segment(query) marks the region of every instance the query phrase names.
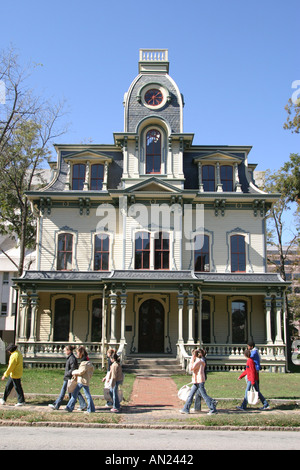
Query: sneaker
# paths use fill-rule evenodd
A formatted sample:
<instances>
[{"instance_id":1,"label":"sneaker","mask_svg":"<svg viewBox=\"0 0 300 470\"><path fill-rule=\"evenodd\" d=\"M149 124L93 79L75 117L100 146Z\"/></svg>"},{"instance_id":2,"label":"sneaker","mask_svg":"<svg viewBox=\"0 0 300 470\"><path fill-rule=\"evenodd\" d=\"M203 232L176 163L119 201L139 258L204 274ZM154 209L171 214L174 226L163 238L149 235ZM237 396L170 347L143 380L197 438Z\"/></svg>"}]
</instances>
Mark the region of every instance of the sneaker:
<instances>
[{"instance_id":1,"label":"sneaker","mask_svg":"<svg viewBox=\"0 0 300 470\"><path fill-rule=\"evenodd\" d=\"M2 405L6 405L6 401L5 403L4 399L0 399L0 404Z\"/></svg>"},{"instance_id":2,"label":"sneaker","mask_svg":"<svg viewBox=\"0 0 300 470\"><path fill-rule=\"evenodd\" d=\"M217 410L209 410L208 414L207 412L208 415L217 414L218 413Z\"/></svg>"},{"instance_id":3,"label":"sneaker","mask_svg":"<svg viewBox=\"0 0 300 470\"><path fill-rule=\"evenodd\" d=\"M56 410L58 409L54 406L56 405L50 404L48 404L48 408L49 407L54 410Z\"/></svg>"},{"instance_id":4,"label":"sneaker","mask_svg":"<svg viewBox=\"0 0 300 470\"><path fill-rule=\"evenodd\" d=\"M18 403L14 405L17 407L26 405L25 404L25 402L20 403L18 402Z\"/></svg>"},{"instance_id":5,"label":"sneaker","mask_svg":"<svg viewBox=\"0 0 300 470\"><path fill-rule=\"evenodd\" d=\"M182 409L178 411L182 414L189 414L189 412L184 410L185 409Z\"/></svg>"},{"instance_id":6,"label":"sneaker","mask_svg":"<svg viewBox=\"0 0 300 470\"><path fill-rule=\"evenodd\" d=\"M67 407L66 406L64 410L68 412L72 412L72 410L71 410Z\"/></svg>"},{"instance_id":7,"label":"sneaker","mask_svg":"<svg viewBox=\"0 0 300 470\"><path fill-rule=\"evenodd\" d=\"M119 413L120 411L120 410L115 408L111 408L110 412Z\"/></svg>"},{"instance_id":8,"label":"sneaker","mask_svg":"<svg viewBox=\"0 0 300 470\"><path fill-rule=\"evenodd\" d=\"M267 405L265 405L261 408L259 409L263 411L266 410L270 409L270 407L268 403Z\"/></svg>"},{"instance_id":9,"label":"sneaker","mask_svg":"<svg viewBox=\"0 0 300 470\"><path fill-rule=\"evenodd\" d=\"M236 409L240 411L245 411L246 409L241 406L237 406Z\"/></svg>"},{"instance_id":10,"label":"sneaker","mask_svg":"<svg viewBox=\"0 0 300 470\"><path fill-rule=\"evenodd\" d=\"M78 411L81 411L86 412L87 411L87 407L83 408L78 408Z\"/></svg>"}]
</instances>

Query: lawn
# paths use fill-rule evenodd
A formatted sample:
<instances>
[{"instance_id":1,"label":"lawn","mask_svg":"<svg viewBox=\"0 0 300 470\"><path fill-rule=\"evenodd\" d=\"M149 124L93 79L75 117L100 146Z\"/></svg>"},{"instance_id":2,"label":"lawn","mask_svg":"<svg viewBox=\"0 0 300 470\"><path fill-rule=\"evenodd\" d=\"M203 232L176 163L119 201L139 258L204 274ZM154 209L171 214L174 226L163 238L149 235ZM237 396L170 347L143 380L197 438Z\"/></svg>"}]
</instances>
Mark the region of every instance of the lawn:
<instances>
[{"instance_id":1,"label":"lawn","mask_svg":"<svg viewBox=\"0 0 300 470\"><path fill-rule=\"evenodd\" d=\"M300 400L300 373L294 373L280 374L276 373L262 372L260 375L260 389L263 395L268 399L296 399ZM237 380L241 372L209 372L207 376L206 387L207 393L214 398L233 398L242 399L244 395L246 385L245 378L239 381ZM191 380L191 376L174 376L173 378L178 387L179 388Z\"/></svg>"},{"instance_id":2,"label":"lawn","mask_svg":"<svg viewBox=\"0 0 300 470\"><path fill-rule=\"evenodd\" d=\"M61 407L59 412L49 412L47 405L53 402L60 392L63 383L64 369L24 369L22 380L22 384L27 405L40 406L45 406L45 411L28 410L28 408L0 407L0 420L13 420L31 422L43 422L47 421L56 422L70 422L74 423L79 422L97 423L104 424L117 423L121 420L121 416L107 412L99 413L93 413L89 415L82 413L74 413L62 412L64 405ZM98 396L103 395L103 385L102 380L106 374L104 371L95 369L90 385L90 389L93 396L96 407L104 407L106 402ZM128 373L125 378L122 388L124 397L123 404L126 404L129 400L135 376ZM0 381L0 397L3 396L6 381ZM17 402L16 398L9 398L7 402L9 405ZM6 368L1 365L0 370L1 377ZM63 403L66 404L67 400Z\"/></svg>"}]
</instances>

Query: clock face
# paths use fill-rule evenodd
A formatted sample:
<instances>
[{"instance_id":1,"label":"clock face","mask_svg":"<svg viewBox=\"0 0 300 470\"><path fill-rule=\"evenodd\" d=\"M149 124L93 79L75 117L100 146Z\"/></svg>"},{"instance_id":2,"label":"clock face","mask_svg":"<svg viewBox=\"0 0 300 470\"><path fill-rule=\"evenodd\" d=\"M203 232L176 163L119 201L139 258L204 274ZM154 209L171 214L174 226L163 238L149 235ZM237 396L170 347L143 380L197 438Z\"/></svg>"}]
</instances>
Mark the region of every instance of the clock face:
<instances>
[{"instance_id":1,"label":"clock face","mask_svg":"<svg viewBox=\"0 0 300 470\"><path fill-rule=\"evenodd\" d=\"M161 104L163 100L163 95L161 91L157 89L151 89L147 91L144 96L145 103L149 105L150 106L157 106Z\"/></svg>"}]
</instances>

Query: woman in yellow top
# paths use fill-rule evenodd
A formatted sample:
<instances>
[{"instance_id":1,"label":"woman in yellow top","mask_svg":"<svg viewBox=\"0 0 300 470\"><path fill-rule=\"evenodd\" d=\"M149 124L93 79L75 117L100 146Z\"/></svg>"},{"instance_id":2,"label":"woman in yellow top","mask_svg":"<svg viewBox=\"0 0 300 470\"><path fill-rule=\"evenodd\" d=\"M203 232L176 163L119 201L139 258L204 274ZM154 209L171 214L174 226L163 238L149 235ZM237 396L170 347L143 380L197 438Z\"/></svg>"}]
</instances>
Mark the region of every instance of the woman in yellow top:
<instances>
[{"instance_id":1,"label":"woman in yellow top","mask_svg":"<svg viewBox=\"0 0 300 470\"><path fill-rule=\"evenodd\" d=\"M9 377L6 385L3 398L0 400L0 404L5 405L7 398L14 387L17 393L18 399L18 403L14 406L21 406L25 404L25 400L23 391L21 383L21 378L23 374L23 358L22 354L18 350L16 345L11 344L7 347L6 351L10 354L9 364L7 369L2 376L2 380L5 380L5 378Z\"/></svg>"}]
</instances>

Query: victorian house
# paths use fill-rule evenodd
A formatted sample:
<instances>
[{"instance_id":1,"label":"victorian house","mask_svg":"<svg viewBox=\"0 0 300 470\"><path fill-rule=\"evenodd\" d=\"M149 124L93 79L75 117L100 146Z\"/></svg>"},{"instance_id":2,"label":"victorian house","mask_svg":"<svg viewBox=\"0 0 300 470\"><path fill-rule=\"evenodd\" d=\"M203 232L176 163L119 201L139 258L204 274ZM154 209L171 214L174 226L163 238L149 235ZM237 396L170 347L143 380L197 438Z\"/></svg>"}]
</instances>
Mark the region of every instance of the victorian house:
<instances>
[{"instance_id":1,"label":"victorian house","mask_svg":"<svg viewBox=\"0 0 300 470\"><path fill-rule=\"evenodd\" d=\"M233 370L245 365L243 353L247 340L254 340L261 354L263 369L284 372L286 364L284 292L288 285L277 274L267 272L265 226L265 214L279 195L263 193L255 184L253 173L256 167L248 159L251 150L250 146L210 146L194 143L194 134L183 132L183 96L169 73L168 50L140 50L138 72L124 96L124 131L113 133L113 144L73 145L55 145L58 161L49 163L54 173L51 182L41 190L27 193L38 222L36 270L25 271L22 277L14 281L20 297L17 338L28 364L58 364L63 361L64 344L86 344L94 363L101 365L108 346L116 346L125 364L128 356L151 355L176 358L185 369L192 348L201 345L207 349L210 368L214 370Z\"/></svg>"}]
</instances>

